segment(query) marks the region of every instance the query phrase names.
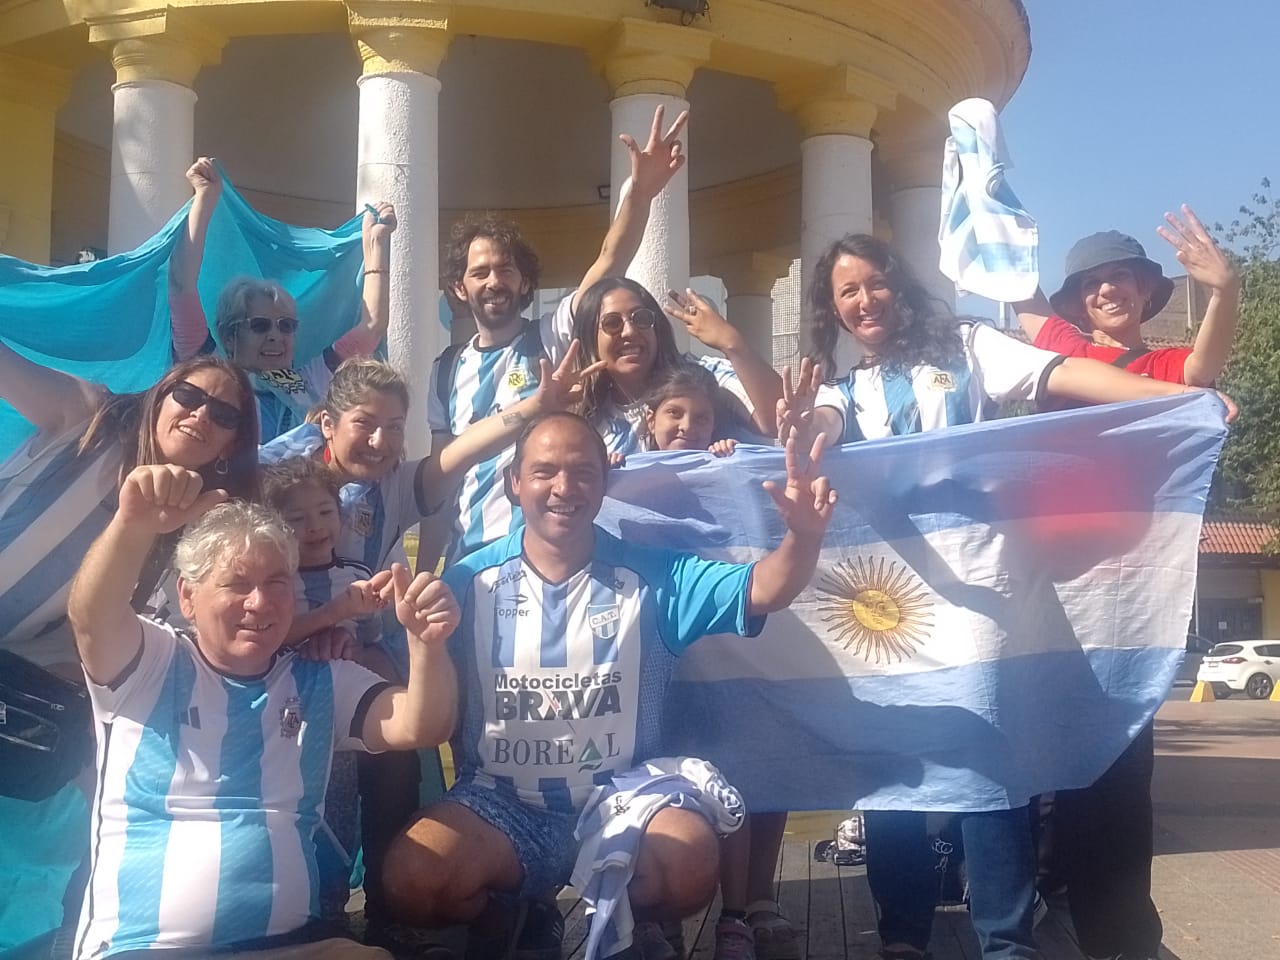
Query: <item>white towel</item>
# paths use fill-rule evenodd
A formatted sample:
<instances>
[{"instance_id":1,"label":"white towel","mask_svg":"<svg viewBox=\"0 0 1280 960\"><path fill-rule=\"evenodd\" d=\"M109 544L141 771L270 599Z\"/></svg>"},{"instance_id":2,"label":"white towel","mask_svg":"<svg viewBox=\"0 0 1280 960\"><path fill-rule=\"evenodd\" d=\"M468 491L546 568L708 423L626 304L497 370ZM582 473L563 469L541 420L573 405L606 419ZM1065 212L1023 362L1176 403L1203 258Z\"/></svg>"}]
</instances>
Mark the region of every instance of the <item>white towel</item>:
<instances>
[{"instance_id":1,"label":"white towel","mask_svg":"<svg viewBox=\"0 0 1280 960\"><path fill-rule=\"evenodd\" d=\"M705 817L718 835L726 835L739 829L746 811L741 797L712 764L693 758L656 758L613 778L612 783L596 788L587 801L574 833L581 844L570 882L581 892L591 923L584 960L610 956L631 945L634 924L626 888L634 872L636 855L647 824L659 810L670 805L692 810Z\"/></svg>"},{"instance_id":2,"label":"white towel","mask_svg":"<svg viewBox=\"0 0 1280 960\"><path fill-rule=\"evenodd\" d=\"M993 104L974 97L957 103L949 112L950 134L944 149L941 211L939 231L940 271L956 283L957 291L974 293L999 302L1015 302L1031 298L1038 287L1038 228L1005 180L1005 172L1012 167Z\"/></svg>"}]
</instances>

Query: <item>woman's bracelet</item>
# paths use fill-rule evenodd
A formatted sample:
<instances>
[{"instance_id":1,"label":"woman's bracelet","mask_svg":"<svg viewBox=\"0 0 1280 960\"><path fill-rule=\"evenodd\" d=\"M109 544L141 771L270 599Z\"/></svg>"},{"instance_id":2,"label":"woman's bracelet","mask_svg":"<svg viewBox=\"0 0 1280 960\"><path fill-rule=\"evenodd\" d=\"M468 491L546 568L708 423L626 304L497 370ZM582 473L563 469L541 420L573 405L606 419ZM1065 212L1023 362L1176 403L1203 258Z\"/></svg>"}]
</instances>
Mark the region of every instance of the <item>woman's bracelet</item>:
<instances>
[{"instance_id":1,"label":"woman's bracelet","mask_svg":"<svg viewBox=\"0 0 1280 960\"><path fill-rule=\"evenodd\" d=\"M363 275L378 274L389 274L389 269L385 268L372 268L363 270Z\"/></svg>"}]
</instances>

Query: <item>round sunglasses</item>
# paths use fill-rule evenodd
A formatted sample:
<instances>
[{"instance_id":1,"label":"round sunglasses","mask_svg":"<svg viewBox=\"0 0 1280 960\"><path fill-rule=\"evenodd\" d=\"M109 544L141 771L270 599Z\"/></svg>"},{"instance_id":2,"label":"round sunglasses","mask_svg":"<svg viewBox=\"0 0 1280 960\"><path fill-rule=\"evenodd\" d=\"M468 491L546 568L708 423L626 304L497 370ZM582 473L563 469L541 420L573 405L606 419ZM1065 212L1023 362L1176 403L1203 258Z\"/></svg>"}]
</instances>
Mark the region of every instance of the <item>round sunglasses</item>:
<instances>
[{"instance_id":1,"label":"round sunglasses","mask_svg":"<svg viewBox=\"0 0 1280 960\"><path fill-rule=\"evenodd\" d=\"M258 316L243 319L236 322L236 327L247 326L253 334L260 335L268 333L273 326L283 335L291 335L295 333L298 327L298 322L296 318L287 316L272 318Z\"/></svg>"},{"instance_id":2,"label":"round sunglasses","mask_svg":"<svg viewBox=\"0 0 1280 960\"><path fill-rule=\"evenodd\" d=\"M618 312L612 312L604 314L599 318L599 328L608 335L615 336L622 332L625 323L629 321L633 329L638 331L651 329L655 326L657 319L655 312L647 307L638 307L625 314Z\"/></svg>"},{"instance_id":3,"label":"round sunglasses","mask_svg":"<svg viewBox=\"0 0 1280 960\"><path fill-rule=\"evenodd\" d=\"M225 429L234 430L239 426L242 420L242 411L233 405L211 395L202 389L186 381L177 381L170 388L168 392L176 402L186 410L194 412L203 406L207 408L210 420L216 425Z\"/></svg>"}]
</instances>

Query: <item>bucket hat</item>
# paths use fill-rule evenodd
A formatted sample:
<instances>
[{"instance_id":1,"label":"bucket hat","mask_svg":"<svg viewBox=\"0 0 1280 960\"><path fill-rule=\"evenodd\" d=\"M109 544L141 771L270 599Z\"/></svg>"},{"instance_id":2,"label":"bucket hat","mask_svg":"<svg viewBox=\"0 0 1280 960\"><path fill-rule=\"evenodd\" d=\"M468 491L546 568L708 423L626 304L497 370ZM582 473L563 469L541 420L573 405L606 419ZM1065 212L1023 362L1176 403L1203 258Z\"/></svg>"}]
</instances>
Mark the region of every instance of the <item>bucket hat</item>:
<instances>
[{"instance_id":1,"label":"bucket hat","mask_svg":"<svg viewBox=\"0 0 1280 960\"><path fill-rule=\"evenodd\" d=\"M1075 243L1066 256L1066 277L1060 289L1050 297L1050 303L1059 316L1088 325L1080 305L1079 286L1085 272L1105 264L1127 262L1142 263L1152 277L1153 285L1150 298L1142 316L1143 323L1159 313L1170 299L1174 286L1173 281L1164 276L1161 265L1148 258L1142 245L1132 237L1114 230L1092 234Z\"/></svg>"}]
</instances>

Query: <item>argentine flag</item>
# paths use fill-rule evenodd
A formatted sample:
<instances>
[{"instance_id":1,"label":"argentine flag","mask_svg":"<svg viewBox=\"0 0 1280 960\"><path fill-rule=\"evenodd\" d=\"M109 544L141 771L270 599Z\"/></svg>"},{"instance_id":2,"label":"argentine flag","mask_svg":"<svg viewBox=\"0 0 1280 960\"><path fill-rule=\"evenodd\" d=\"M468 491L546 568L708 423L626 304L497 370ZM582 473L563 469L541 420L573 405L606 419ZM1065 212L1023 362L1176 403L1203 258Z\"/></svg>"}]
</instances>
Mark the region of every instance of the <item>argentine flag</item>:
<instances>
[{"instance_id":1,"label":"argentine flag","mask_svg":"<svg viewBox=\"0 0 1280 960\"><path fill-rule=\"evenodd\" d=\"M1202 513L1225 431L1220 402L1209 392L994 422L844 446L827 452L822 467L840 493L814 578L788 611L772 615L758 638L715 636L698 641L682 658L669 694L665 724L674 749L710 760L742 791L752 810L795 810L844 808L972 811L1020 806L1038 792L1088 785L1101 775L1162 703L1182 656L1193 597ZM725 460L690 451L635 456L613 477L599 524L623 538L738 561L762 556L785 532L761 481L785 476L782 450L741 446Z\"/></svg>"}]
</instances>

